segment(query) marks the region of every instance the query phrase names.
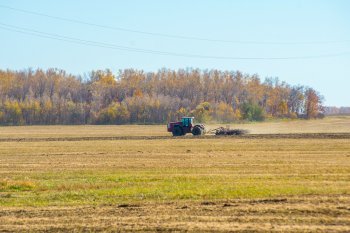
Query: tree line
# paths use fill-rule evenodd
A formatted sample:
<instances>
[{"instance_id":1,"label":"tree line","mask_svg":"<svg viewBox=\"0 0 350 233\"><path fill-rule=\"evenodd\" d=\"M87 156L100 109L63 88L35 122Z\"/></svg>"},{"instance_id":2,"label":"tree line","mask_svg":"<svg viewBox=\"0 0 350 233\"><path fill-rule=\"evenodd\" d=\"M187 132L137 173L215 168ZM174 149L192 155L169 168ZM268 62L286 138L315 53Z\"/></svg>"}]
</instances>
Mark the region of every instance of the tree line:
<instances>
[{"instance_id":1,"label":"tree line","mask_svg":"<svg viewBox=\"0 0 350 233\"><path fill-rule=\"evenodd\" d=\"M350 115L350 107L343 107L327 106L329 107L324 107L324 114L327 115Z\"/></svg>"},{"instance_id":2,"label":"tree line","mask_svg":"<svg viewBox=\"0 0 350 233\"><path fill-rule=\"evenodd\" d=\"M84 76L76 76L59 69L28 69L19 71L7 70L0 70L0 125L62 124L143 124L162 123L178 119L182 116L194 116L198 122L231 122L243 120L258 121L268 118L313 118L320 117L322 112L322 96L314 89L299 85L293 86L274 78L267 78L263 81L256 75L244 74L238 71L203 70L195 69L183 69L175 70L163 69L153 72L131 69L120 70L116 75L109 70L101 70L93 71Z\"/></svg>"}]
</instances>

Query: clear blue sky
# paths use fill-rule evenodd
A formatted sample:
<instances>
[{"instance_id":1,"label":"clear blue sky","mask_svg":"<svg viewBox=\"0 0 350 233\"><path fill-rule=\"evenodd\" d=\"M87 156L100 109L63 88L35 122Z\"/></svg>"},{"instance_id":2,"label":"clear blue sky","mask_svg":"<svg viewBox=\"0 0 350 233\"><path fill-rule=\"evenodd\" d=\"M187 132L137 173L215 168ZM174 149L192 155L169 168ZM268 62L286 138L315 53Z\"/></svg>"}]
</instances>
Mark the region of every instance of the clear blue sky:
<instances>
[{"instance_id":1,"label":"clear blue sky","mask_svg":"<svg viewBox=\"0 0 350 233\"><path fill-rule=\"evenodd\" d=\"M263 79L267 77L277 77L291 84L300 84L313 87L325 96L325 105L350 106L350 1L294 0L287 1L273 0L267 1L182 0L171 1L153 0L146 1L142 0L115 1L109 0L59 0L55 1L39 0L0 0L0 4L14 8L16 10L0 7L0 69L46 68L55 67L64 69L73 74L83 74L95 69L109 68L115 72L124 68L134 68L155 71L162 67L174 69L190 67L205 69L239 70L245 73L258 74ZM218 41L183 39L123 31L67 21L22 12L17 10L23 10L111 27L179 36L213 39ZM28 35L27 29L51 34L96 42L98 46L86 45L82 43L71 43L63 40L52 39ZM343 54L338 56L307 59L267 60L254 60L216 59L212 57L268 58L317 56L329 54ZM170 55L163 55L115 49L116 46L170 52ZM173 53L203 55L211 58L172 56ZM105 42L108 46L100 46Z\"/></svg>"}]
</instances>

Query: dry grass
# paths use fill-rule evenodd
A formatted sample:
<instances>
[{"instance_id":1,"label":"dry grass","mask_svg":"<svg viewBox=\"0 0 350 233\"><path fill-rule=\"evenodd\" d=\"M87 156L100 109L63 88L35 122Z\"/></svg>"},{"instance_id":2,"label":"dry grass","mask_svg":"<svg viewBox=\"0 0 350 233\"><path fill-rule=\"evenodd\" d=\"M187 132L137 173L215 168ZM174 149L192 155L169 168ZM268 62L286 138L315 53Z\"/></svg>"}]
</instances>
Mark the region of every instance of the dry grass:
<instances>
[{"instance_id":1,"label":"dry grass","mask_svg":"<svg viewBox=\"0 0 350 233\"><path fill-rule=\"evenodd\" d=\"M149 125L145 126L133 125L80 125L76 126L62 125L56 126L20 126L4 127L0 127L0 138L52 138L75 137L101 137L124 136L159 136L170 135L166 131L166 126L162 125Z\"/></svg>"},{"instance_id":2,"label":"dry grass","mask_svg":"<svg viewBox=\"0 0 350 233\"><path fill-rule=\"evenodd\" d=\"M166 125L149 125L145 126L131 125L103 125L99 126L93 125L82 125L80 126L26 126L4 127L0 127L0 139L5 138L41 138L86 137L107 137L130 136L168 136L171 134L166 131ZM322 120L285 120L257 123L235 124L230 125L231 128L237 128L246 129L253 134L274 134L278 133L282 134L291 133L350 133L350 116L337 116L335 117L328 117ZM212 129L226 124L209 124L207 129Z\"/></svg>"},{"instance_id":3,"label":"dry grass","mask_svg":"<svg viewBox=\"0 0 350 233\"><path fill-rule=\"evenodd\" d=\"M200 138L191 140L163 138L148 140L40 141L0 142L0 231L119 231L232 231L252 231L346 232L350 230L350 139L315 139L241 138L240 137L211 139ZM45 127L5 127L1 137L6 137L10 135L14 138L31 137L84 137L91 127L91 136L110 136L115 128L128 128L126 126L83 126ZM256 132L265 125L270 125L269 131L273 130L272 125L290 128L283 124L310 124L309 128L305 125L304 130L317 129L316 122L325 122L318 132L331 132L328 124L341 118L334 118L323 121L315 121L277 122L246 125L255 128ZM164 133L164 126L133 126L133 131L143 135L159 127L153 135ZM349 127L347 118L343 122L337 129ZM25 133L28 128L32 130L33 135ZM51 130L56 127L60 135Z\"/></svg>"},{"instance_id":4,"label":"dry grass","mask_svg":"<svg viewBox=\"0 0 350 233\"><path fill-rule=\"evenodd\" d=\"M289 197L285 199L262 199L258 200L244 199L235 200L195 202L181 201L154 203L145 202L137 205L114 205L62 207L53 206L47 207L28 207L24 209L3 207L0 211L0 228L20 232L31 230L35 232L120 232L209 232L330 232L349 232L350 219L349 196L318 196Z\"/></svg>"}]
</instances>

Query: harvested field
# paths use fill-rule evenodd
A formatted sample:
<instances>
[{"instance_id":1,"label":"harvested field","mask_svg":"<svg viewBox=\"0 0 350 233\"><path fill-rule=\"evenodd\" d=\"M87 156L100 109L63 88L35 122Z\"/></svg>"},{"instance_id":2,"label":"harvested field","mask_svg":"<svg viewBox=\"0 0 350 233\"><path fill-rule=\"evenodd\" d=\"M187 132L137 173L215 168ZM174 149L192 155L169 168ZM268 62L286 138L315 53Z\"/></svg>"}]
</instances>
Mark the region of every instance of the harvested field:
<instances>
[{"instance_id":1,"label":"harvested field","mask_svg":"<svg viewBox=\"0 0 350 233\"><path fill-rule=\"evenodd\" d=\"M5 133L11 131L11 127L5 127L0 140L0 232L47 231L53 232L106 231L201 231L217 231L336 232L350 232L350 139L347 132L323 132L303 134L296 132L292 134L257 134L240 136L214 137L216 136L172 138L156 132L151 135L112 134L103 132L106 126L93 126L96 132L101 131L95 135L85 135L77 130L66 135L61 131L60 135L47 135L51 127L38 126L44 133L38 130L34 136L24 135L25 130L15 128L16 133L7 138ZM165 131L164 127L154 126L145 126L145 132L151 127L158 127ZM134 131L142 131L143 126L135 126ZM73 130L74 126L66 126Z\"/></svg>"},{"instance_id":2,"label":"harvested field","mask_svg":"<svg viewBox=\"0 0 350 233\"><path fill-rule=\"evenodd\" d=\"M167 231L186 232L190 231L201 232L229 232L236 231L253 232L262 231L271 232L275 231L282 232L348 232L350 223L350 210L349 206L350 196L322 196L305 196L276 199L245 199L218 201L189 202L183 201L156 203L145 203L134 205L117 205L83 206L76 207L68 206L39 207L17 208L4 208L0 210L1 219L7 224L1 226L10 231L27 231L29 226L32 231L46 231L53 232L72 231L76 232L83 231L128 231L132 232L139 231Z\"/></svg>"},{"instance_id":3,"label":"harvested field","mask_svg":"<svg viewBox=\"0 0 350 233\"><path fill-rule=\"evenodd\" d=\"M289 134L263 134L229 135L215 135L211 134L199 136L193 136L190 134L184 137L179 137L159 136L131 136L97 137L65 137L35 138L0 138L0 142L29 142L52 141L93 141L100 140L98 141L115 140L165 140L163 139L172 140L186 140L193 139L197 140L216 139L232 138L257 139L316 139L350 139L350 133L294 133Z\"/></svg>"},{"instance_id":4,"label":"harvested field","mask_svg":"<svg viewBox=\"0 0 350 233\"><path fill-rule=\"evenodd\" d=\"M59 125L57 126L22 126L0 127L0 139L19 138L74 138L88 137L89 138L107 138L131 136L140 136L144 137L155 136L169 136L170 134L166 132L166 125L148 125L144 126L132 125L103 125L99 126L93 125L81 125L79 126ZM241 129L248 130L250 134L300 134L309 133L314 134L324 133L335 134L350 133L350 116L338 116L336 117L328 117L322 120L295 120L277 121L257 123L239 124L233 124L229 125L232 130L236 128ZM207 125L208 129L214 129L222 126L226 126L226 124L214 124L212 125Z\"/></svg>"}]
</instances>

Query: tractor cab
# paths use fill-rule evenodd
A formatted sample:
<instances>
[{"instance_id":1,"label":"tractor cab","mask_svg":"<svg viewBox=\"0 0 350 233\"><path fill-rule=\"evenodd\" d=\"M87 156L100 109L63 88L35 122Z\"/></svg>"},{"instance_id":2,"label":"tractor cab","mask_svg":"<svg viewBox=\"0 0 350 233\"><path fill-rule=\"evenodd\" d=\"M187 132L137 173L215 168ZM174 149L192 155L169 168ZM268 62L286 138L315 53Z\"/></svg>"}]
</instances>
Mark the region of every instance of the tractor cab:
<instances>
[{"instance_id":1,"label":"tractor cab","mask_svg":"<svg viewBox=\"0 0 350 233\"><path fill-rule=\"evenodd\" d=\"M193 124L194 117L182 117L181 122L182 122L182 126L185 127L189 127L191 128Z\"/></svg>"}]
</instances>

